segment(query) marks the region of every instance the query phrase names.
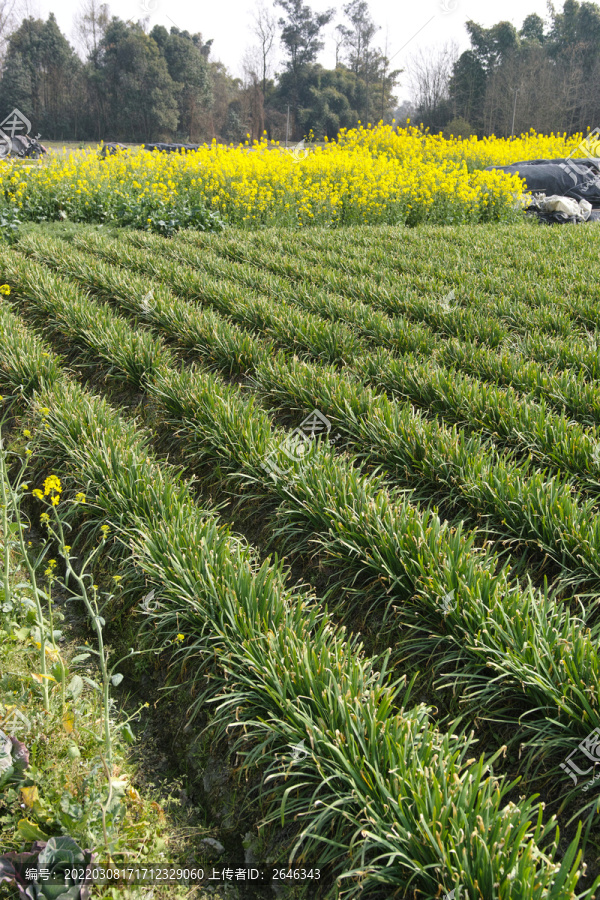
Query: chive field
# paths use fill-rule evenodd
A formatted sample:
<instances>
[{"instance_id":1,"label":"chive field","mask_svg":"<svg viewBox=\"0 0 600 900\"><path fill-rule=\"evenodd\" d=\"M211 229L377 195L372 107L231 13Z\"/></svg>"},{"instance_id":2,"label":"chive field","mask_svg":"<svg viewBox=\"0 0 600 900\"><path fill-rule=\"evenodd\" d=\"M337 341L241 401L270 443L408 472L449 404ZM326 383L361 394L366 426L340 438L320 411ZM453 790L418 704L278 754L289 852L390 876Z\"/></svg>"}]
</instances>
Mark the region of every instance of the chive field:
<instances>
[{"instance_id":1,"label":"chive field","mask_svg":"<svg viewBox=\"0 0 600 900\"><path fill-rule=\"evenodd\" d=\"M107 625L140 629L140 642L169 650L169 685L186 697L190 729L209 726L237 769L247 826L277 835L280 862L323 873L294 896L349 899L458 898L473 900L592 900L600 881L600 690L600 288L595 277L600 242L596 228L546 228L525 223L419 227L365 226L161 235L93 227L31 227L12 244L0 244L0 281L11 289L0 301L0 393L17 401L20 420L33 434L34 468L59 475L66 494L95 498L73 507L72 524L91 534L107 522L112 536L101 564L123 577L125 599L106 612ZM159 608L140 622L134 610L152 589Z\"/></svg>"}]
</instances>

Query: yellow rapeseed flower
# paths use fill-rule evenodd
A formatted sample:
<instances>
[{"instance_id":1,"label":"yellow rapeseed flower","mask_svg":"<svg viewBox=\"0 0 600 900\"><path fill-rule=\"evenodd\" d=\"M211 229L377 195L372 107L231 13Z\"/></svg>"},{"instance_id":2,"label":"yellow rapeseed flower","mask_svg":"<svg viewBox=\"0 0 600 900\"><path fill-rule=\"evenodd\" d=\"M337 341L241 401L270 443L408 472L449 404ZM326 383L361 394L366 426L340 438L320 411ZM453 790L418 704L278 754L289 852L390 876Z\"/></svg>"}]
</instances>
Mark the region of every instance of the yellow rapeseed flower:
<instances>
[{"instance_id":1,"label":"yellow rapeseed flower","mask_svg":"<svg viewBox=\"0 0 600 900\"><path fill-rule=\"evenodd\" d=\"M60 480L56 475L50 475L45 479L44 484L44 494L47 496L53 491L60 493L62 492L62 488Z\"/></svg>"}]
</instances>

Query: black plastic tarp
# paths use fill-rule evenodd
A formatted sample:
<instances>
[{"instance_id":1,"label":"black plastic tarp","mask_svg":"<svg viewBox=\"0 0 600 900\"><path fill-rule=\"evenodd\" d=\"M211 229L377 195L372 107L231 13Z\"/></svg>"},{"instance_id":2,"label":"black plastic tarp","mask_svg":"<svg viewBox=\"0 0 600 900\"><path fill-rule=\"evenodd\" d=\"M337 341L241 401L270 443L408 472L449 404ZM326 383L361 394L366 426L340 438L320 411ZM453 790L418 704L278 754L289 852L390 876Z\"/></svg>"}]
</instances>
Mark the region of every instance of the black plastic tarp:
<instances>
[{"instance_id":1,"label":"black plastic tarp","mask_svg":"<svg viewBox=\"0 0 600 900\"><path fill-rule=\"evenodd\" d=\"M108 156L116 155L118 153L123 152L127 152L127 148L125 145L115 142L105 144L101 149L99 153L100 158L104 159Z\"/></svg>"},{"instance_id":2,"label":"black plastic tarp","mask_svg":"<svg viewBox=\"0 0 600 900\"><path fill-rule=\"evenodd\" d=\"M144 149L151 151L155 149L166 152L196 151L203 146L199 144L197 144L160 143L148 143L144 145Z\"/></svg>"},{"instance_id":3,"label":"black plastic tarp","mask_svg":"<svg viewBox=\"0 0 600 900\"><path fill-rule=\"evenodd\" d=\"M27 157L38 158L43 154L47 153L47 149L36 140L25 135L16 135L11 138L11 149L10 156L23 158Z\"/></svg>"},{"instance_id":4,"label":"black plastic tarp","mask_svg":"<svg viewBox=\"0 0 600 900\"><path fill-rule=\"evenodd\" d=\"M527 192L535 193L544 193L548 196L553 195L565 196L577 200L585 199L591 203L593 208L600 208L600 160L565 158L567 159L539 159L519 162L506 166L488 166L487 171L499 170L508 174L516 174L525 179Z\"/></svg>"}]
</instances>

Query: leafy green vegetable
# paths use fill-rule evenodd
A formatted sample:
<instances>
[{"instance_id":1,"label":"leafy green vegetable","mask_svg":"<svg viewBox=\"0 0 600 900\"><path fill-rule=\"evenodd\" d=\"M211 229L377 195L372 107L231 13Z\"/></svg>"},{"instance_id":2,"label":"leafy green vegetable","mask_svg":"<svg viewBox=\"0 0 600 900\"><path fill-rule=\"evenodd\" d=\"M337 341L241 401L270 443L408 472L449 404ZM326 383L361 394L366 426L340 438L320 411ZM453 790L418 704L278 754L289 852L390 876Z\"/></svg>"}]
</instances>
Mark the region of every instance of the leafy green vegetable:
<instances>
[{"instance_id":1,"label":"leafy green vegetable","mask_svg":"<svg viewBox=\"0 0 600 900\"><path fill-rule=\"evenodd\" d=\"M88 900L91 892L91 882L83 881L73 882L71 876L65 877L66 870L85 871L88 878L94 858L92 850L82 850L70 836L51 837L47 842L34 841L30 852L10 853L0 857L0 881L14 881L18 889L20 898L28 900Z\"/></svg>"},{"instance_id":2,"label":"leafy green vegetable","mask_svg":"<svg viewBox=\"0 0 600 900\"><path fill-rule=\"evenodd\" d=\"M0 731L0 790L2 790L11 784L17 784L22 780L23 774L29 764L29 753L25 745L15 737L6 735L3 731Z\"/></svg>"}]
</instances>

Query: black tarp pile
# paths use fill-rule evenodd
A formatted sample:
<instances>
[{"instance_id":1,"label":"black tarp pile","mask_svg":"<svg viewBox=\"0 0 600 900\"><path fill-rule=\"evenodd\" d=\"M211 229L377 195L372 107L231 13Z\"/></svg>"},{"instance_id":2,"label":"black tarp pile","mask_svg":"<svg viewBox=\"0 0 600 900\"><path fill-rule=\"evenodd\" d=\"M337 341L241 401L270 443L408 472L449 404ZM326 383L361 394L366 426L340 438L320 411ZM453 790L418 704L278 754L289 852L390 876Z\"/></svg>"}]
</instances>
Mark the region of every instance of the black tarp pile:
<instances>
[{"instance_id":1,"label":"black tarp pile","mask_svg":"<svg viewBox=\"0 0 600 900\"><path fill-rule=\"evenodd\" d=\"M198 144L189 144L167 143L148 143L144 145L144 149L151 151L155 149L165 152L195 151L200 149L204 145Z\"/></svg>"},{"instance_id":2,"label":"black tarp pile","mask_svg":"<svg viewBox=\"0 0 600 900\"><path fill-rule=\"evenodd\" d=\"M149 143L142 145L142 149L150 151L157 150L164 152L177 152L196 151L203 146L199 144L190 144L168 143L158 142L160 143ZM104 145L99 152L99 156L104 159L118 153L126 153L129 149L124 145L116 142L112 142Z\"/></svg>"},{"instance_id":3,"label":"black tarp pile","mask_svg":"<svg viewBox=\"0 0 600 900\"><path fill-rule=\"evenodd\" d=\"M505 166L488 166L487 171L500 171L510 174L516 174L525 180L526 190L535 196L527 212L548 223L576 223L600 221L600 160L567 158L565 159L539 159L520 162ZM563 202L565 198L576 203Z\"/></svg>"},{"instance_id":4,"label":"black tarp pile","mask_svg":"<svg viewBox=\"0 0 600 900\"><path fill-rule=\"evenodd\" d=\"M8 155L11 157L30 158L36 159L47 153L47 148L38 142L36 138L30 138L27 134L13 136L10 140L10 151Z\"/></svg>"},{"instance_id":5,"label":"black tarp pile","mask_svg":"<svg viewBox=\"0 0 600 900\"><path fill-rule=\"evenodd\" d=\"M108 143L103 146L99 152L100 158L104 159L111 156L127 151L127 147L125 145L115 142L111 143Z\"/></svg>"}]
</instances>

